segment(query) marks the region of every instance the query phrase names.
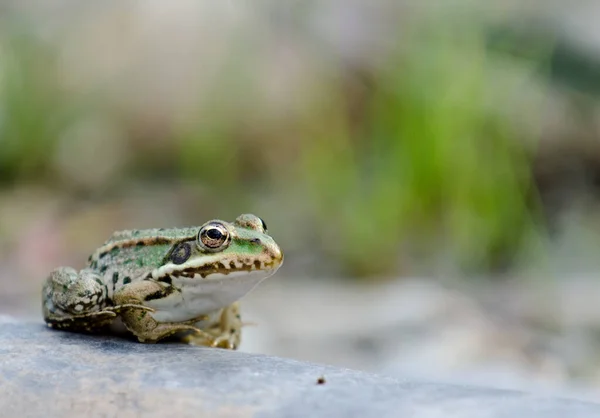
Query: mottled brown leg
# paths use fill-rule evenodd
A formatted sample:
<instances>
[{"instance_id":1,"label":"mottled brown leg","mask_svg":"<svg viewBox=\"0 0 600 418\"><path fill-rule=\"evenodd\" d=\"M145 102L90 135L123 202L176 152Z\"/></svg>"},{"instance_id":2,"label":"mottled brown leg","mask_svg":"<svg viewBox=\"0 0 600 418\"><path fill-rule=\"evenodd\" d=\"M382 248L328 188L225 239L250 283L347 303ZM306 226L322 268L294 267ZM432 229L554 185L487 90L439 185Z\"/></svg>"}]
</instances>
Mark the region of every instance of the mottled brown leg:
<instances>
[{"instance_id":1,"label":"mottled brown leg","mask_svg":"<svg viewBox=\"0 0 600 418\"><path fill-rule=\"evenodd\" d=\"M104 328L114 320L117 315L114 311L107 309L107 290L99 275L91 270L84 269L79 272L69 267L61 267L52 271L44 283L42 291L42 309L45 322L52 328L64 329L72 331L94 331Z\"/></svg>"},{"instance_id":2,"label":"mottled brown leg","mask_svg":"<svg viewBox=\"0 0 600 418\"><path fill-rule=\"evenodd\" d=\"M239 306L237 302L223 309L221 313L213 323L206 326L206 331L213 337L213 341L209 344L199 338L195 335L189 335L182 338L186 342L195 345L207 345L220 348L236 350L239 346L241 342L241 331L242 325Z\"/></svg>"}]
</instances>

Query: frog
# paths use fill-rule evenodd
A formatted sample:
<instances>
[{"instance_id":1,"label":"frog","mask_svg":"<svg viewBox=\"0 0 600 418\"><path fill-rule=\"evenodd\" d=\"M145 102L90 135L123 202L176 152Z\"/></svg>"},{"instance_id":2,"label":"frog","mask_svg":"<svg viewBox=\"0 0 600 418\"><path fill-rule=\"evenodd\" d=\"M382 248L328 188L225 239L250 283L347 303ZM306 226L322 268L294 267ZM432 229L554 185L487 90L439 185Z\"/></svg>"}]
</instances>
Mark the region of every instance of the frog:
<instances>
[{"instance_id":1,"label":"frog","mask_svg":"<svg viewBox=\"0 0 600 418\"><path fill-rule=\"evenodd\" d=\"M42 308L44 321L49 328L84 333L92 333L108 329L119 323L141 343L156 343L169 337L176 337L189 344L236 350L240 346L242 325L239 300L278 270L284 261L283 251L269 234L264 220L254 214L241 214L232 223L217 219L208 221L198 227L164 228L117 231L89 256L87 265L79 271L71 267L58 267L47 276L42 286Z\"/></svg>"}]
</instances>

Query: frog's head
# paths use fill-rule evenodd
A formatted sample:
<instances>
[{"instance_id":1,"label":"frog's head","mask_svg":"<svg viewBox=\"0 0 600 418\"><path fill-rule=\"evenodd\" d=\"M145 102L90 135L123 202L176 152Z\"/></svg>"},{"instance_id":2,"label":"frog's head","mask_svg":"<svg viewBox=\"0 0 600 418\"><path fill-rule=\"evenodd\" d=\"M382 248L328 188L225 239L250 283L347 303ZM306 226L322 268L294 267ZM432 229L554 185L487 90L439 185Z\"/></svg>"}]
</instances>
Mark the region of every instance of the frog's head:
<instances>
[{"instance_id":1,"label":"frog's head","mask_svg":"<svg viewBox=\"0 0 600 418\"><path fill-rule=\"evenodd\" d=\"M212 220L207 222L198 229L194 237L187 238L175 244L167 254L161 266L153 272L154 278L160 281L179 281L183 286L191 280L206 282L216 280L230 282L232 278L237 278L237 282L245 281L245 277L257 282L273 274L281 266L284 257L280 248L274 240L267 233L266 223L259 217L249 214L243 214L231 223L219 220Z\"/></svg>"},{"instance_id":2,"label":"frog's head","mask_svg":"<svg viewBox=\"0 0 600 418\"><path fill-rule=\"evenodd\" d=\"M247 214L239 216L233 223L216 220L209 221L199 228L193 236L189 236L175 243L159 267L149 274L154 280L171 285L179 291L169 293L158 298L146 299L146 304L156 310L152 315L160 322L185 321L229 305L238 300L249 292L263 280L276 272L283 262L283 254L280 248L268 234L264 221L254 215Z\"/></svg>"}]
</instances>

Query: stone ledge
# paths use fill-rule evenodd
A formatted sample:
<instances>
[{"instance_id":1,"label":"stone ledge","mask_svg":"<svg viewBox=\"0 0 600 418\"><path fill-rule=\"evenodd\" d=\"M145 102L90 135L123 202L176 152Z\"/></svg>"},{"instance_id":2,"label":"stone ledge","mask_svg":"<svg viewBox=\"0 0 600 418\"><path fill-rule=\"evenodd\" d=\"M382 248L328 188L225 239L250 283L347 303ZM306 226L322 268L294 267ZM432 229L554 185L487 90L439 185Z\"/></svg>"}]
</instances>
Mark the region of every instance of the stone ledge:
<instances>
[{"instance_id":1,"label":"stone ledge","mask_svg":"<svg viewBox=\"0 0 600 418\"><path fill-rule=\"evenodd\" d=\"M455 385L404 381L362 372L274 357L175 344L146 345L116 337L88 336L50 330L40 323L20 321L0 316L0 409L2 417L108 417L112 416L127 417L270 417L491 417L600 417L600 404L510 391ZM319 377L324 377L324 383L318 384Z\"/></svg>"}]
</instances>

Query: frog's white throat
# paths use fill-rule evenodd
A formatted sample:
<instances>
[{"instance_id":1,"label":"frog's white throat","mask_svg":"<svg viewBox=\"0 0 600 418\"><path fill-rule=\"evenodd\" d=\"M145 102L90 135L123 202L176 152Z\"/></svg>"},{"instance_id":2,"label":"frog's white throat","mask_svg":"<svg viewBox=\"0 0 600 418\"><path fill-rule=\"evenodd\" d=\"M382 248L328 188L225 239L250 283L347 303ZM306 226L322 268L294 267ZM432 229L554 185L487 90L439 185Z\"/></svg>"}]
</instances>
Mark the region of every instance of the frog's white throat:
<instances>
[{"instance_id":1,"label":"frog's white throat","mask_svg":"<svg viewBox=\"0 0 600 418\"><path fill-rule=\"evenodd\" d=\"M204 279L199 275L192 277L172 277L172 285L178 290L161 299L156 299L145 302L146 305L156 310L151 316L159 322L178 322L190 320L227 306L238 300L254 289L259 283L274 273L278 268L261 270L245 271L234 271L227 274L215 273Z\"/></svg>"}]
</instances>

